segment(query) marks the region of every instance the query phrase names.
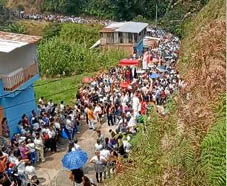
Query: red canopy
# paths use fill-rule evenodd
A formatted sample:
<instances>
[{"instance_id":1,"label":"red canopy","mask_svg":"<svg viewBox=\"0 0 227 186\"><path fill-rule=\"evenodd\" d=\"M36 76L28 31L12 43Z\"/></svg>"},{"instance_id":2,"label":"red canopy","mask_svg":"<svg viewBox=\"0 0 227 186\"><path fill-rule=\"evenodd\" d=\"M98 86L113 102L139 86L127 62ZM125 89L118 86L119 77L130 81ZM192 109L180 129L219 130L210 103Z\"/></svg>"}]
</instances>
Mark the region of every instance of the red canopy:
<instances>
[{"instance_id":1,"label":"red canopy","mask_svg":"<svg viewBox=\"0 0 227 186\"><path fill-rule=\"evenodd\" d=\"M89 83L93 81L93 78L89 77L84 77L82 80L83 83Z\"/></svg>"},{"instance_id":2,"label":"red canopy","mask_svg":"<svg viewBox=\"0 0 227 186\"><path fill-rule=\"evenodd\" d=\"M120 85L121 88L127 88L130 84L131 83L125 82L121 82Z\"/></svg>"},{"instance_id":3,"label":"red canopy","mask_svg":"<svg viewBox=\"0 0 227 186\"><path fill-rule=\"evenodd\" d=\"M134 66L138 66L139 62L139 60L135 59L131 60L133 59L123 59L119 61L119 65L122 66L129 66L133 65Z\"/></svg>"}]
</instances>

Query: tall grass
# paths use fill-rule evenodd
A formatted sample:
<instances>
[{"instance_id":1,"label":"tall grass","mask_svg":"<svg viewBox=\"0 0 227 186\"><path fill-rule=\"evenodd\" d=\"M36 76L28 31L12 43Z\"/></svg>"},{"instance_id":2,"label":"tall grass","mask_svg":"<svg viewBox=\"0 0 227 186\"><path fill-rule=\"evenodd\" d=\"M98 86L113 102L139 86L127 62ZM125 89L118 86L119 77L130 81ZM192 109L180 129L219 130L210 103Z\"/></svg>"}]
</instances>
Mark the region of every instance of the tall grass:
<instances>
[{"instance_id":1,"label":"tall grass","mask_svg":"<svg viewBox=\"0 0 227 186\"><path fill-rule=\"evenodd\" d=\"M99 38L99 32L100 26L81 25L77 24L71 24L69 23L61 25L59 33L57 35L50 38L46 39L39 45L38 50L40 64L41 70L41 74L49 77L53 77L58 75L64 75L81 74L85 72L92 72L97 71L101 69L105 69L116 64L120 59L127 55L122 51L116 50L103 51L99 49L89 49Z\"/></svg>"}]
</instances>

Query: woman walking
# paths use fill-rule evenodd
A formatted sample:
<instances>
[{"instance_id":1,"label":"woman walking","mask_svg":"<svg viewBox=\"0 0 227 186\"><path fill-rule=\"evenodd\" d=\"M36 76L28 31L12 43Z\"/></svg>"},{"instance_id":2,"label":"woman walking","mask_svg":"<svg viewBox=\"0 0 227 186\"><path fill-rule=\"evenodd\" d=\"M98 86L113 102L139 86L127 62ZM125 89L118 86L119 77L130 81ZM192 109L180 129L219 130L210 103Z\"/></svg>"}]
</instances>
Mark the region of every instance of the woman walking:
<instances>
[{"instance_id":1,"label":"woman walking","mask_svg":"<svg viewBox=\"0 0 227 186\"><path fill-rule=\"evenodd\" d=\"M95 155L90 161L90 163L94 163L94 167L96 172L96 179L98 183L102 182L102 175L104 171L104 164L106 163L106 159L102 156L100 156L100 152L98 150L97 152L96 150Z\"/></svg>"}]
</instances>

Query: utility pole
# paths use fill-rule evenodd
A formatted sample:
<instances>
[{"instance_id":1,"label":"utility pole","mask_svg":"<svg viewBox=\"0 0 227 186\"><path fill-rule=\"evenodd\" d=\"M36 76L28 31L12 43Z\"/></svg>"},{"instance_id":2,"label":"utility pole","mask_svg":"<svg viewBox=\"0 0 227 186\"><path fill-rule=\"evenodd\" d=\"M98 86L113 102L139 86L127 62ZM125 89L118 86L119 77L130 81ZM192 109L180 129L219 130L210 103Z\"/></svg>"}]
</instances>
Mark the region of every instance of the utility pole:
<instances>
[{"instance_id":1,"label":"utility pole","mask_svg":"<svg viewBox=\"0 0 227 186\"><path fill-rule=\"evenodd\" d=\"M157 11L158 7L157 4L157 0L156 1L156 11L155 24L155 29L157 29Z\"/></svg>"}]
</instances>

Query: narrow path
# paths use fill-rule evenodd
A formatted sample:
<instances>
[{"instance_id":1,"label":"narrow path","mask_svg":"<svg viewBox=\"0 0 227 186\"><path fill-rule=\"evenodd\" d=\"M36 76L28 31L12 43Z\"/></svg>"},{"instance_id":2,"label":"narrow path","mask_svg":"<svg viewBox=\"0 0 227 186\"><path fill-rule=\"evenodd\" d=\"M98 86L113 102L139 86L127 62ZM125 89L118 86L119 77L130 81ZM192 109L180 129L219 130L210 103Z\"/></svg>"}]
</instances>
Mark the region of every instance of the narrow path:
<instances>
[{"instance_id":1,"label":"narrow path","mask_svg":"<svg viewBox=\"0 0 227 186\"><path fill-rule=\"evenodd\" d=\"M61 140L60 142L59 149L60 147L60 152L52 154L48 153L46 155L46 162L42 163L37 166L37 174L39 178L45 178L40 180L42 181L43 179L43 184L46 186L70 186L74 184L69 180L68 175L69 175L69 171L67 171L62 167L61 160L64 154L66 153L67 149L67 140ZM83 123L80 127L80 132L81 133L77 134L78 143L83 150L88 153L89 160L91 159L90 158L94 156L94 150L95 152L94 144L96 143L97 135L95 131L91 130L89 130L87 125ZM84 171L85 175L92 179L93 181L97 180L95 178L95 172L92 164L86 164L85 168L84 166ZM109 133L108 130L113 127L109 127L105 122L102 126L98 125L96 127L100 129L105 137L109 137Z\"/></svg>"}]
</instances>

